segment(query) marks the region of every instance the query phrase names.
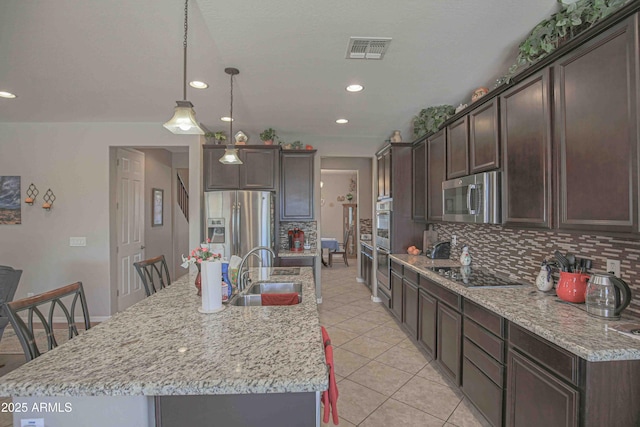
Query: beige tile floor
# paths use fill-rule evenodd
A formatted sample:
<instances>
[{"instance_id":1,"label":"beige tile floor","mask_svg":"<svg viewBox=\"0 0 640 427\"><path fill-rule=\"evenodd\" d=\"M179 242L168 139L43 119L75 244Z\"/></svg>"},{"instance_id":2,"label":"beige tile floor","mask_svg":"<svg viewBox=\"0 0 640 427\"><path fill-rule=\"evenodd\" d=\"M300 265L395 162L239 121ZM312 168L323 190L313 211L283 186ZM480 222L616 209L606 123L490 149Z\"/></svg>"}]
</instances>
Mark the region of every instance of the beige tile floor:
<instances>
[{"instance_id":1,"label":"beige tile floor","mask_svg":"<svg viewBox=\"0 0 640 427\"><path fill-rule=\"evenodd\" d=\"M487 422L462 394L441 372L433 360L420 352L389 313L379 304L371 302L369 288L356 281L357 272L354 259L349 267L337 262L331 268L322 267L321 276L323 303L319 305L320 321L330 335L334 349L335 367L339 396L337 407L341 426L386 427L394 426L415 427L443 426L455 427L489 426Z\"/></svg>"}]
</instances>

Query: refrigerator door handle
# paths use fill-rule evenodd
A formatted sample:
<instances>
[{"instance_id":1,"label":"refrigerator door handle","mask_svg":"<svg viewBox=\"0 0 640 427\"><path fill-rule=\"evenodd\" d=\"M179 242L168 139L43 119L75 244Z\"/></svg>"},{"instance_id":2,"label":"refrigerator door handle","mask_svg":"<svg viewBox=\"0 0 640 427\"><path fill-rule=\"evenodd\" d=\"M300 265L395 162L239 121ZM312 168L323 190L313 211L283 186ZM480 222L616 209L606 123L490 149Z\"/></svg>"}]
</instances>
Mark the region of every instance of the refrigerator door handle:
<instances>
[{"instance_id":1,"label":"refrigerator door handle","mask_svg":"<svg viewBox=\"0 0 640 427\"><path fill-rule=\"evenodd\" d=\"M230 255L234 255L235 253L236 242L235 239L235 235L236 223L235 225L236 208L235 203L232 203L232 209L230 221L230 237L231 235L230 244Z\"/></svg>"},{"instance_id":2,"label":"refrigerator door handle","mask_svg":"<svg viewBox=\"0 0 640 427\"><path fill-rule=\"evenodd\" d=\"M240 252L242 239L241 236L241 231L242 227L240 226L241 224L241 216L242 212L241 208L241 204L239 201L236 208L237 210L237 222L236 220L237 226L236 236L237 240L237 255L240 256L244 256L240 254Z\"/></svg>"}]
</instances>

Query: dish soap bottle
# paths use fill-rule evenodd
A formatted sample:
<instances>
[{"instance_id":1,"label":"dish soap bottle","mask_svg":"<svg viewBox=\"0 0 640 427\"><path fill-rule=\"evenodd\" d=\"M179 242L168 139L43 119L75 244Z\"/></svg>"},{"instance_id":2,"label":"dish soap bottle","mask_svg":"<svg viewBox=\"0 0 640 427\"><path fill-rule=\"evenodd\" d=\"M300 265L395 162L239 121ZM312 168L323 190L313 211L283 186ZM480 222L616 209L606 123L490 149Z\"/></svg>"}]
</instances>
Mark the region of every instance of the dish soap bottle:
<instances>
[{"instance_id":1,"label":"dish soap bottle","mask_svg":"<svg viewBox=\"0 0 640 427\"><path fill-rule=\"evenodd\" d=\"M462 251L462 253L460 257L460 261L461 265L466 266L470 265L471 263L471 257L468 251L468 246L463 246Z\"/></svg>"}]
</instances>

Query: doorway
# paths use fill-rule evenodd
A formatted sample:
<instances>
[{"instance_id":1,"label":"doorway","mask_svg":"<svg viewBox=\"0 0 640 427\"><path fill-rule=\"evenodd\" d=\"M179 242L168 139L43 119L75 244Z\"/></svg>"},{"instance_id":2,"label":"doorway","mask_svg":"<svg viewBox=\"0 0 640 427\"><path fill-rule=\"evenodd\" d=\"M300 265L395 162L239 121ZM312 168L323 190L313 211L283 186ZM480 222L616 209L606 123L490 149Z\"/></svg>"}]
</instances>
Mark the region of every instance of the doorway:
<instances>
[{"instance_id":1,"label":"doorway","mask_svg":"<svg viewBox=\"0 0 640 427\"><path fill-rule=\"evenodd\" d=\"M355 238L353 242L355 248L358 277L361 277L360 266L360 241L371 241L373 210L373 169L374 159L370 157L321 157L321 168L320 229L321 237L332 237L342 242L343 238L342 234L344 213L344 204L348 204L347 196L351 179L345 177L355 175L356 187L351 204L356 204ZM343 180L341 189L336 192L330 191L329 187L334 175L336 180ZM338 218L329 224L327 220L329 216L328 211L332 202ZM345 201L339 201L338 196L345 196ZM328 181L324 182L325 176Z\"/></svg>"},{"instance_id":2,"label":"doorway","mask_svg":"<svg viewBox=\"0 0 640 427\"><path fill-rule=\"evenodd\" d=\"M180 267L182 254L189 254L189 213L188 209L189 179L189 147L110 147L110 168L111 172L110 185L110 222L112 313L122 311L145 297L144 287L133 265L134 262L161 255L165 255L171 280L187 272Z\"/></svg>"}]
</instances>

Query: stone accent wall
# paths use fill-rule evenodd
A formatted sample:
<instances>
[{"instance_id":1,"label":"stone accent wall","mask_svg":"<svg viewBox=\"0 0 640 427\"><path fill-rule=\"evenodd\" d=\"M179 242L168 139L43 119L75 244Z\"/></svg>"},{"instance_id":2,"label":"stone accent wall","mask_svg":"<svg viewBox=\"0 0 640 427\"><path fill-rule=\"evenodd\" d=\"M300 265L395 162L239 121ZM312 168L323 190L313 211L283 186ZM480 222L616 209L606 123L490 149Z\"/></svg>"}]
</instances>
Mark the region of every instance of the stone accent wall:
<instances>
[{"instance_id":1,"label":"stone accent wall","mask_svg":"<svg viewBox=\"0 0 640 427\"><path fill-rule=\"evenodd\" d=\"M535 279L539 271L541 262L545 259L552 259L554 251L558 250L564 254L571 251L576 257L591 259L593 263L592 271L604 273L606 266L606 259L615 259L621 261L621 277L631 288L633 297L631 303L624 313L640 318L640 240L592 235L582 235L550 231L513 229L501 226L482 224L464 224L442 223L434 226L440 240L450 240L454 233L457 237L457 244L451 249L451 259L459 259L463 244L468 246L473 262L486 267L496 272L509 275L515 275L522 279L535 283Z\"/></svg>"},{"instance_id":2,"label":"stone accent wall","mask_svg":"<svg viewBox=\"0 0 640 427\"><path fill-rule=\"evenodd\" d=\"M314 251L317 249L317 221L301 222L291 222L280 222L279 239L279 248L283 250L288 250L288 231L297 228L303 231L305 235L305 239L311 246L311 250Z\"/></svg>"}]
</instances>

